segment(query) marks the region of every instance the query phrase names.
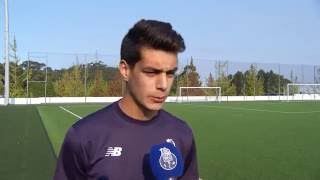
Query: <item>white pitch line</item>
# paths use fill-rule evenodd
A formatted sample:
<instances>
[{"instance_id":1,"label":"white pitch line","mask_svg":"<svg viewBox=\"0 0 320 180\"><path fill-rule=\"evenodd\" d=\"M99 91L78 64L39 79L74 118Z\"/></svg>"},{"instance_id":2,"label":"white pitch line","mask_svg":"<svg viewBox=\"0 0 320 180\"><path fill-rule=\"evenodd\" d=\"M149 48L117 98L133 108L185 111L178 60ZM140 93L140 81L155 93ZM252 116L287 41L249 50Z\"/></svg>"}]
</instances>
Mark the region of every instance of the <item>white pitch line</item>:
<instances>
[{"instance_id":1,"label":"white pitch line","mask_svg":"<svg viewBox=\"0 0 320 180\"><path fill-rule=\"evenodd\" d=\"M307 114L316 113L320 113L320 111L306 111L302 112L296 111L298 112L283 111L267 110L259 109L247 108L231 107L233 106L225 107L216 106L202 105L195 105L197 106L204 107L208 107L224 109L241 110L253 111L260 112L267 112L274 113L291 114ZM190 104L182 104L185 105L192 105Z\"/></svg>"},{"instance_id":2,"label":"white pitch line","mask_svg":"<svg viewBox=\"0 0 320 180\"><path fill-rule=\"evenodd\" d=\"M76 114L65 108L61 106L58 107L69 113L75 116L80 119L82 119L82 117Z\"/></svg>"}]
</instances>

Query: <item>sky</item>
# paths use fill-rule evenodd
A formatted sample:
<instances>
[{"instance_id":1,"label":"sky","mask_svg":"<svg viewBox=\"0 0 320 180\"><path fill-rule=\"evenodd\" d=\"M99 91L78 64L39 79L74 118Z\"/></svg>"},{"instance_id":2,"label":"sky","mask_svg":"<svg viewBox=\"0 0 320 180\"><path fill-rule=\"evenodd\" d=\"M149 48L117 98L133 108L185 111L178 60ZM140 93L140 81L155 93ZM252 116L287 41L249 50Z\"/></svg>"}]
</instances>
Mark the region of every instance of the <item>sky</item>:
<instances>
[{"instance_id":1,"label":"sky","mask_svg":"<svg viewBox=\"0 0 320 180\"><path fill-rule=\"evenodd\" d=\"M53 1L33 0L24 1L18 0L8 0L9 4L10 38L16 37L18 48L18 55L25 60L29 52L72 53L87 53L91 54L98 53L119 57L121 40L134 23L141 19L153 19L170 22L176 31L182 35L185 41L187 49L179 56L183 58L192 57L196 59L217 60L226 60L234 62L247 62L293 64L320 64L320 0L270 0L266 1L246 0L205 0L201 1L173 0L150 1L144 0L128 1L120 0L115 1L95 0L88 1L74 0L57 0ZM1 26L0 31L4 33L4 4L1 0L0 11ZM51 63L53 67L66 63L58 59ZM4 44L0 43L0 56L3 57ZM0 39L3 42L3 34Z\"/></svg>"}]
</instances>

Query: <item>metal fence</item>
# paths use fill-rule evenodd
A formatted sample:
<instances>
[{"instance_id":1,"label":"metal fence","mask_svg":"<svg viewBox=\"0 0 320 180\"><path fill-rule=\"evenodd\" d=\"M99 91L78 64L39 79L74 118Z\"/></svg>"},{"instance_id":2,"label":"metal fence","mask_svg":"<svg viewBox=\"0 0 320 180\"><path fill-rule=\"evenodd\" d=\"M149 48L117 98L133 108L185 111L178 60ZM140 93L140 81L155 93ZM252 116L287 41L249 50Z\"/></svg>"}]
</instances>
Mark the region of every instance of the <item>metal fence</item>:
<instances>
[{"instance_id":1,"label":"metal fence","mask_svg":"<svg viewBox=\"0 0 320 180\"><path fill-rule=\"evenodd\" d=\"M106 71L102 73L104 81L117 81L121 82L120 76L114 77L115 70L119 61L119 57L112 55L104 55L97 53L93 54L65 53L58 53L28 52L28 71L30 71L27 76L26 89L26 97L48 97L61 96L61 95L56 88L57 81L61 81L64 77L65 73L69 72L68 76L68 80L76 86L69 90L71 91L64 96L69 96L78 97L89 96L90 85L92 84L95 77L91 76L96 74L96 72L108 69L111 70L113 77L109 77ZM116 93L110 95L112 96L120 96L122 93L122 86L121 90L117 90ZM71 74L73 68L77 68L77 74ZM100 86L96 89L108 88L106 84ZM109 78L119 78L117 79L111 79Z\"/></svg>"},{"instance_id":2,"label":"metal fence","mask_svg":"<svg viewBox=\"0 0 320 180\"><path fill-rule=\"evenodd\" d=\"M173 85L173 90L170 95L176 95L180 86L190 86L192 83L190 77L192 73L198 73L198 75L196 86L217 86L221 87L223 96L274 96L286 95L288 83L307 84L316 84L320 83L320 65L290 64L274 64L251 62L253 63L235 62L226 60L212 59L204 59L193 57L179 57L178 64L178 70L176 80ZM124 90L124 86L121 80L121 76L116 74L117 68L119 61L119 55L105 55L97 53L91 54L61 53L37 52L29 52L25 71L28 71L24 85L25 91L25 97L46 97L61 96L57 92L56 81L63 79L63 73L67 72L72 67L77 66L79 72L81 85L75 83L75 86L71 91L75 92L64 96L92 96L92 85L96 79L95 76L100 69L105 83L95 89L109 89L101 96L121 96ZM69 79L73 77L79 77L69 74ZM189 68L192 63L195 69ZM185 78L182 83L182 78ZM318 90L316 93L320 94Z\"/></svg>"},{"instance_id":3,"label":"metal fence","mask_svg":"<svg viewBox=\"0 0 320 180\"><path fill-rule=\"evenodd\" d=\"M250 63L244 62L235 62L224 60L189 58L184 59L180 59L180 70L192 61L198 72L199 73L202 86L206 86L211 85L207 83L210 73L213 77L215 86L224 86L224 84L231 85L236 85L236 93L228 93L226 87L222 87L222 95L229 96L235 95L250 96L264 95L267 96L286 95L288 83L301 84L320 84L320 65L292 64L258 63L254 62ZM251 73L255 77L250 85L248 82L248 79ZM253 92L247 92L249 91L246 86L251 85L253 88ZM310 91L299 89L297 93L307 93ZM314 92L320 94L319 90ZM260 88L260 91L256 90Z\"/></svg>"}]
</instances>

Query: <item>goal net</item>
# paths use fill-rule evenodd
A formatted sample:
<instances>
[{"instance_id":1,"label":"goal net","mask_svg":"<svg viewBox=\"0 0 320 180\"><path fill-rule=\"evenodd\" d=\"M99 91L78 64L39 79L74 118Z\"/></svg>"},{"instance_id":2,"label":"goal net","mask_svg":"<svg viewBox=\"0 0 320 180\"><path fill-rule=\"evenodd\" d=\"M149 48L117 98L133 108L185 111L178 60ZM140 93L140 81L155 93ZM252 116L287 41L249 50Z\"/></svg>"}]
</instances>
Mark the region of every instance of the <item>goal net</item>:
<instances>
[{"instance_id":1,"label":"goal net","mask_svg":"<svg viewBox=\"0 0 320 180\"><path fill-rule=\"evenodd\" d=\"M221 102L221 87L179 87L179 95L177 98L177 102Z\"/></svg>"},{"instance_id":2,"label":"goal net","mask_svg":"<svg viewBox=\"0 0 320 180\"><path fill-rule=\"evenodd\" d=\"M288 101L293 100L299 101L300 100L320 100L320 84L297 84L293 83L291 84L287 84L287 99Z\"/></svg>"}]
</instances>

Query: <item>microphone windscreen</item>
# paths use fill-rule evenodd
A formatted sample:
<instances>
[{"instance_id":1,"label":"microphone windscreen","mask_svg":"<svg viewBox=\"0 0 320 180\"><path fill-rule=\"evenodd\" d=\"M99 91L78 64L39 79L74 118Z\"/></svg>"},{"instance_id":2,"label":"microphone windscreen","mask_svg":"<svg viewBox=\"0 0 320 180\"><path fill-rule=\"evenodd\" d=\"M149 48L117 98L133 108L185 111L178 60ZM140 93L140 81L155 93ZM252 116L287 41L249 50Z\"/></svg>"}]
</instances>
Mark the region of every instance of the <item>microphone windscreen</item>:
<instances>
[{"instance_id":1,"label":"microphone windscreen","mask_svg":"<svg viewBox=\"0 0 320 180\"><path fill-rule=\"evenodd\" d=\"M154 145L151 149L149 158L151 169L153 174L157 180L167 180L170 178L178 177L183 175L184 164L183 160L182 155L180 152L173 144L169 143L164 143L162 144Z\"/></svg>"}]
</instances>

